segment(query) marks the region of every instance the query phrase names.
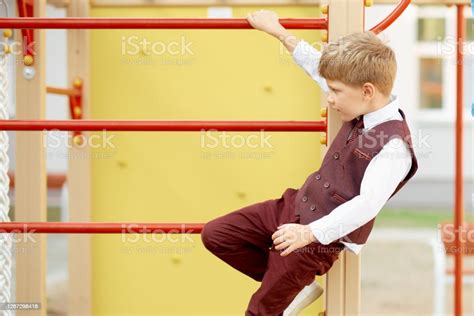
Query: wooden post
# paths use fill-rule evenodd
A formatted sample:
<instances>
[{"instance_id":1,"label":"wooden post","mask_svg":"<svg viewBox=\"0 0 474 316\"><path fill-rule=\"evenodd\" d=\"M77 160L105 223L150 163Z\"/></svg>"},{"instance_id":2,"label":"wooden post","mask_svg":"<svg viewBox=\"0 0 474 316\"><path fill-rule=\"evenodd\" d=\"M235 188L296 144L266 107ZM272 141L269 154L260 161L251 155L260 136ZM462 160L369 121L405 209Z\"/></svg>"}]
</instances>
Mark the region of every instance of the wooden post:
<instances>
[{"instance_id":1,"label":"wooden post","mask_svg":"<svg viewBox=\"0 0 474 316\"><path fill-rule=\"evenodd\" d=\"M361 311L361 265L360 267L361 259L361 255L356 255L353 253L345 251L345 272L344 270L345 275L344 281L345 297L344 305L345 311L345 315L360 315Z\"/></svg>"},{"instance_id":2,"label":"wooden post","mask_svg":"<svg viewBox=\"0 0 474 316\"><path fill-rule=\"evenodd\" d=\"M17 132L16 139L15 194L15 221L47 221L46 165L44 144L42 132ZM34 315L46 315L46 284L45 280L46 270L46 235L35 235L28 238L22 234L18 234L15 239L22 240L14 243L14 250L16 257L16 302L41 304L41 311L34 311ZM44 31L34 30L35 50L36 54L34 68L36 73L33 79L27 80L23 75L23 54L17 54L16 79L16 118L21 119L45 119L45 97L46 93L45 78L45 46ZM46 0L34 0L34 15L38 17L45 16ZM22 44L21 31L15 30L15 40ZM16 315L31 315L32 311L16 311Z\"/></svg>"},{"instance_id":3,"label":"wooden post","mask_svg":"<svg viewBox=\"0 0 474 316\"><path fill-rule=\"evenodd\" d=\"M341 316L348 315L355 316L360 314L360 256L355 255L344 250L327 275L326 302L326 315L331 316ZM328 32L328 41L334 40L340 37L355 32L364 30L364 0L330 0L328 16L329 21ZM337 112L329 107L328 110L328 133L327 138L328 146L331 144L340 128L342 123Z\"/></svg>"},{"instance_id":4,"label":"wooden post","mask_svg":"<svg viewBox=\"0 0 474 316\"><path fill-rule=\"evenodd\" d=\"M69 277L69 293L68 315L75 316L92 315L92 304L91 255L91 235L69 235L68 259ZM90 149L86 146L71 146L68 150L69 156L67 176L67 181L69 193L69 221L90 221L91 197L90 164ZM78 78L82 79L83 89L82 102L84 119L89 118L89 86L90 82L89 75L89 30L68 30L68 74L69 82L74 82ZM89 1L79 0L70 0L67 15L71 17L89 17ZM90 134L84 131L82 134L86 137Z\"/></svg>"}]
</instances>

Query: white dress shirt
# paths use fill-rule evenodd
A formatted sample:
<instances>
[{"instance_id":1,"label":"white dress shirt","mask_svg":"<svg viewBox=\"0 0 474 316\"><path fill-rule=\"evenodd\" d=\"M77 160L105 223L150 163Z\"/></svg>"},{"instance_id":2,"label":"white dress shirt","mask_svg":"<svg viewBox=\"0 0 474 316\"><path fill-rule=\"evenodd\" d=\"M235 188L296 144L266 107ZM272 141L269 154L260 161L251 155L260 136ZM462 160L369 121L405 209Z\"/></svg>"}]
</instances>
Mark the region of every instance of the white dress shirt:
<instances>
[{"instance_id":1,"label":"white dress shirt","mask_svg":"<svg viewBox=\"0 0 474 316\"><path fill-rule=\"evenodd\" d=\"M360 194L335 208L331 213L309 224L311 230L319 242L326 245L345 236L373 219L380 211L399 184L409 172L412 163L411 154L405 142L392 138L370 162L366 169L361 183ZM318 69L321 53L306 42L301 40L293 51L293 58L298 65L303 68L308 75L317 82L323 91L328 92L328 87L325 79L319 75ZM364 132L383 122L391 120L404 120L398 110L399 106L397 97L391 94L389 103L380 109L363 115L364 125ZM346 247L355 254L359 253L363 246L353 243L343 242Z\"/></svg>"}]
</instances>

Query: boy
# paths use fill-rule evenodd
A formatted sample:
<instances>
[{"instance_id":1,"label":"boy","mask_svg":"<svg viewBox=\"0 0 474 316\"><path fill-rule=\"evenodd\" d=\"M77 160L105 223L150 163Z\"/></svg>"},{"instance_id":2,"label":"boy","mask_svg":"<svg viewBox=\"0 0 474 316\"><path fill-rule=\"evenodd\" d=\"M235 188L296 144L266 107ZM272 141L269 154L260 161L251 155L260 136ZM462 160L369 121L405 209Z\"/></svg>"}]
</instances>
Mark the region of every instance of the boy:
<instances>
[{"instance_id":1,"label":"boy","mask_svg":"<svg viewBox=\"0 0 474 316\"><path fill-rule=\"evenodd\" d=\"M417 171L417 163L404 113L399 108L398 100L391 92L396 73L396 62L394 52L373 34L369 32L354 33L328 44L321 54L306 42L295 37L280 25L276 13L261 10L246 17L252 26L279 39L292 54L294 59L327 93L327 103L338 112L343 124L324 157L320 169L311 174L300 189L287 188L281 197L250 205L208 222L204 227L201 237L206 248L225 262L257 281L261 281L261 285L251 298L245 315L295 315L322 294L322 289L314 280L315 275L324 275L337 259L341 250L346 249L358 254L368 238L376 216L383 206Z\"/></svg>"}]
</instances>

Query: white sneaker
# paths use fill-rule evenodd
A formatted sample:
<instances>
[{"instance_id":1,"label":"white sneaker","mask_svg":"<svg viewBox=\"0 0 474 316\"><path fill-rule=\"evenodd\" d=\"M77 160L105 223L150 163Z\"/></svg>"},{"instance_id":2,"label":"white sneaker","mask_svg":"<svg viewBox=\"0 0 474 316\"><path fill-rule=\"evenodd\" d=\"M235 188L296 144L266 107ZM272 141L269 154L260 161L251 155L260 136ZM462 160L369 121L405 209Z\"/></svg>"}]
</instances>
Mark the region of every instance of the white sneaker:
<instances>
[{"instance_id":1,"label":"white sneaker","mask_svg":"<svg viewBox=\"0 0 474 316\"><path fill-rule=\"evenodd\" d=\"M290 304L283 313L283 316L296 316L304 309L312 303L317 299L323 294L324 290L315 280L310 285L306 286L301 290Z\"/></svg>"}]
</instances>

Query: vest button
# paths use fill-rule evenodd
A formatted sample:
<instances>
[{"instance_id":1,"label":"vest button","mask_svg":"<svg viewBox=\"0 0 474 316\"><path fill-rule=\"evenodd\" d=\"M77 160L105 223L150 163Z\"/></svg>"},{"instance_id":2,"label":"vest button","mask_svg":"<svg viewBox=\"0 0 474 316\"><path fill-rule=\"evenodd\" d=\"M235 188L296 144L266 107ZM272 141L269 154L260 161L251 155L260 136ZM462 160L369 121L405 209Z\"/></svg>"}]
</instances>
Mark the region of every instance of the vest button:
<instances>
[{"instance_id":1,"label":"vest button","mask_svg":"<svg viewBox=\"0 0 474 316\"><path fill-rule=\"evenodd\" d=\"M303 202L307 202L308 198L307 196L303 196L302 200Z\"/></svg>"},{"instance_id":2,"label":"vest button","mask_svg":"<svg viewBox=\"0 0 474 316\"><path fill-rule=\"evenodd\" d=\"M316 207L313 203L310 207L310 210L313 211L317 208Z\"/></svg>"},{"instance_id":3,"label":"vest button","mask_svg":"<svg viewBox=\"0 0 474 316\"><path fill-rule=\"evenodd\" d=\"M336 160L338 160L340 156L341 155L337 152L333 154L333 158Z\"/></svg>"},{"instance_id":4,"label":"vest button","mask_svg":"<svg viewBox=\"0 0 474 316\"><path fill-rule=\"evenodd\" d=\"M325 187L323 188L329 188L330 186L329 182L325 182L323 186Z\"/></svg>"},{"instance_id":5,"label":"vest button","mask_svg":"<svg viewBox=\"0 0 474 316\"><path fill-rule=\"evenodd\" d=\"M317 178L315 179L319 181L321 179L321 175L319 174L317 174L315 178Z\"/></svg>"}]
</instances>

